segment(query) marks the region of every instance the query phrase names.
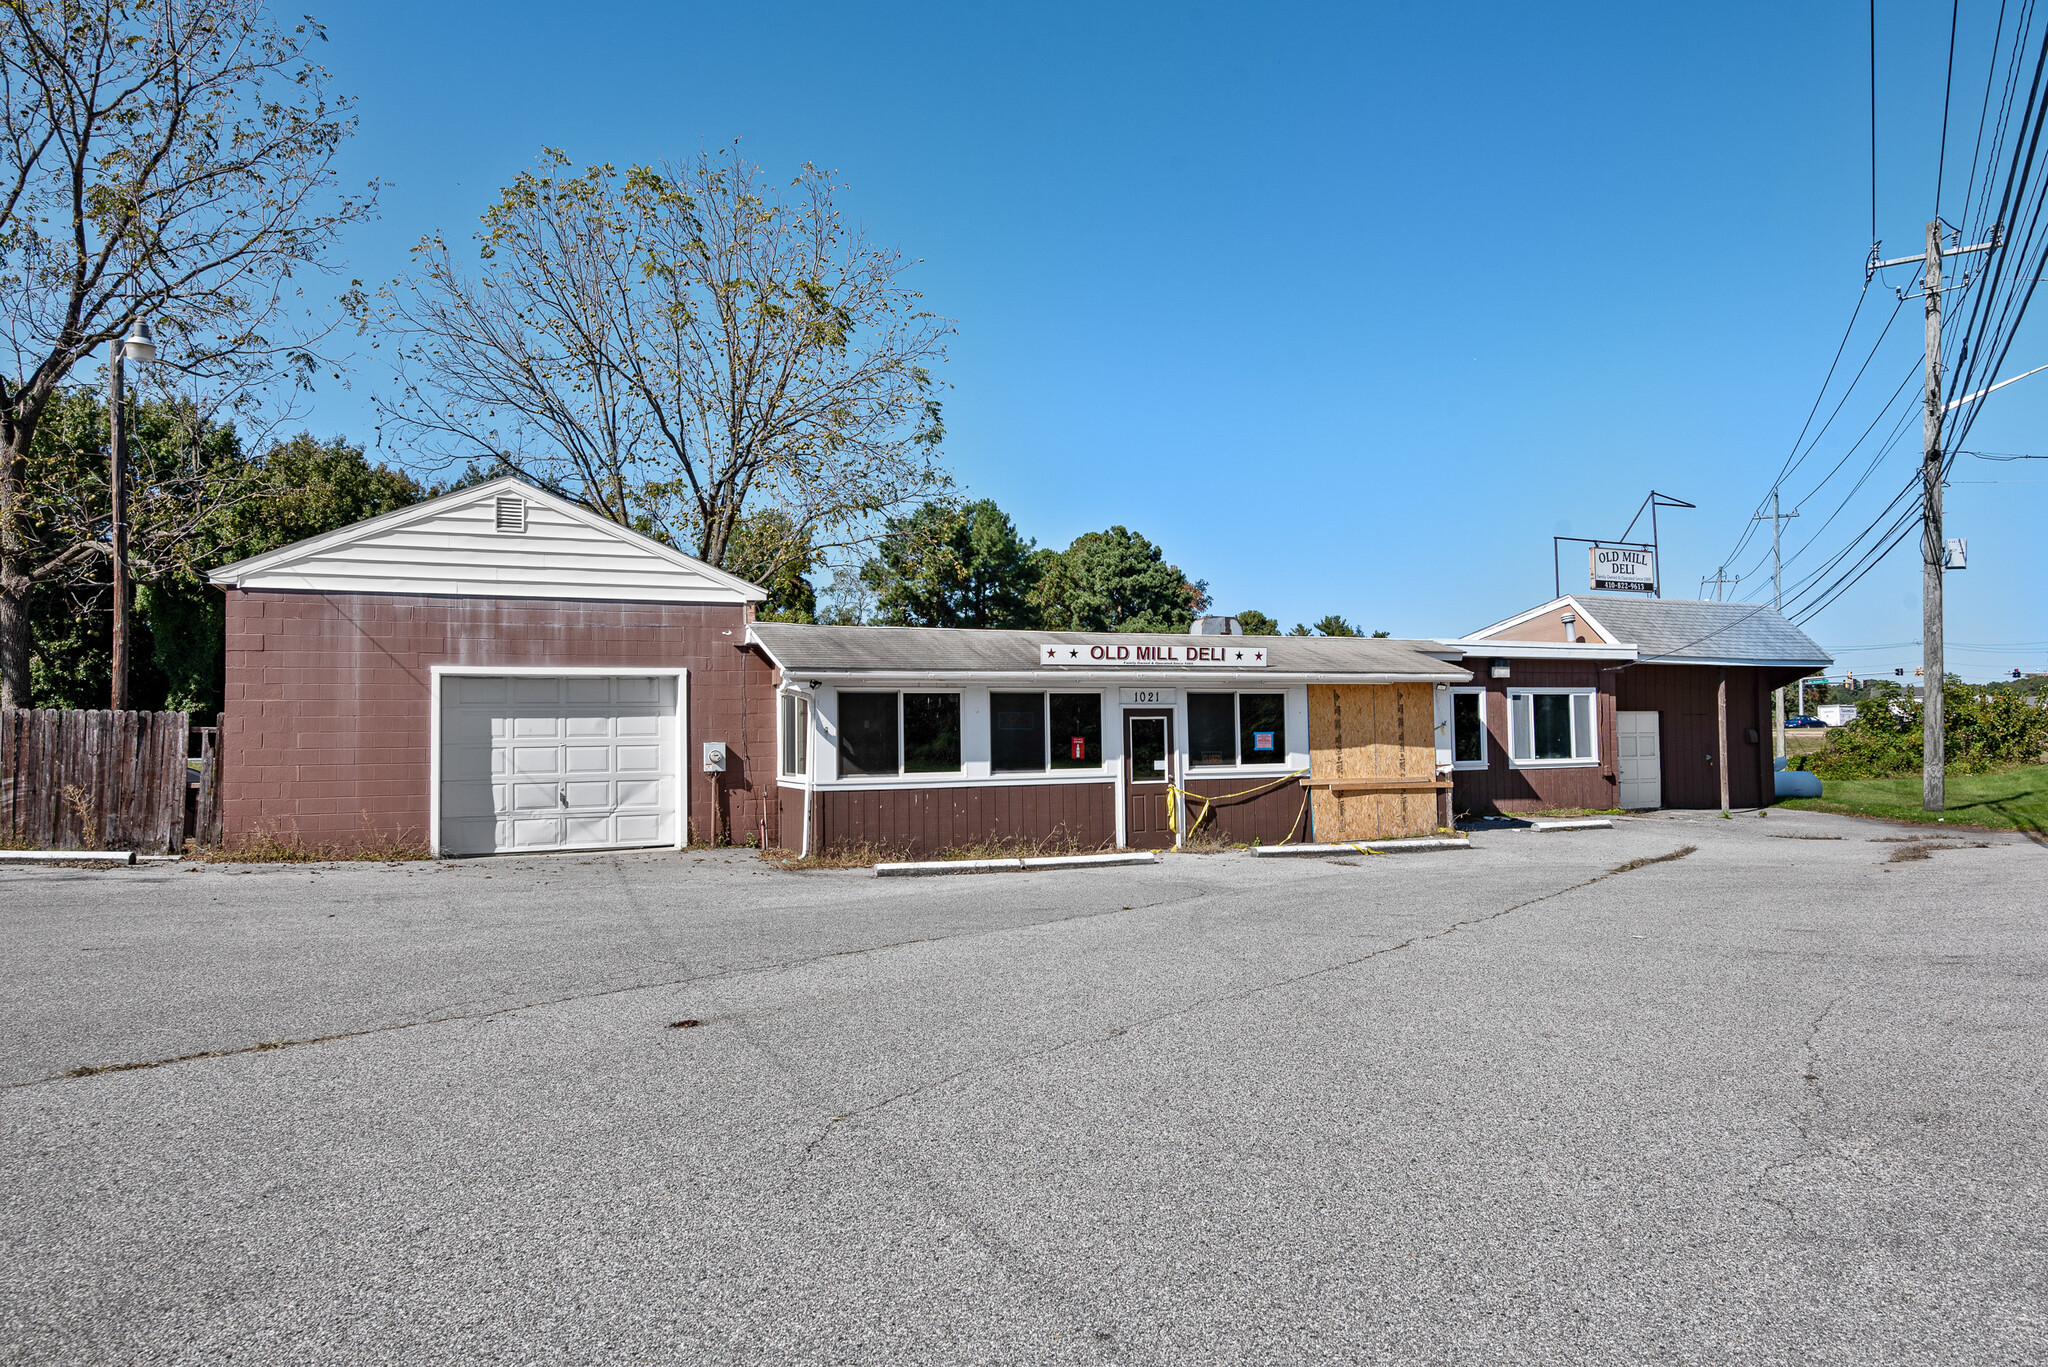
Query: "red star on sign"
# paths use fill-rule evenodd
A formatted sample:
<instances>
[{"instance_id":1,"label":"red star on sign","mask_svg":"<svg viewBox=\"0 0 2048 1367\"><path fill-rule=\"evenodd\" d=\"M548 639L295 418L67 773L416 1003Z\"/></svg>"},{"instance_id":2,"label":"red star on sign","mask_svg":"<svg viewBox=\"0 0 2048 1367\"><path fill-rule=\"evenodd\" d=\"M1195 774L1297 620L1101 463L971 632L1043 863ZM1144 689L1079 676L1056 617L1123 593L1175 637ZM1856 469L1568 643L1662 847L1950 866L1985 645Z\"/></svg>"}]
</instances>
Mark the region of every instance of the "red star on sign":
<instances>
[{"instance_id":1,"label":"red star on sign","mask_svg":"<svg viewBox=\"0 0 2048 1367\"><path fill-rule=\"evenodd\" d=\"M1254 660L1263 660L1263 652L1254 652Z\"/></svg>"},{"instance_id":2,"label":"red star on sign","mask_svg":"<svg viewBox=\"0 0 2048 1367\"><path fill-rule=\"evenodd\" d=\"M1048 647L1046 651L1046 659L1049 661L1056 659L1056 649L1052 647Z\"/></svg>"}]
</instances>

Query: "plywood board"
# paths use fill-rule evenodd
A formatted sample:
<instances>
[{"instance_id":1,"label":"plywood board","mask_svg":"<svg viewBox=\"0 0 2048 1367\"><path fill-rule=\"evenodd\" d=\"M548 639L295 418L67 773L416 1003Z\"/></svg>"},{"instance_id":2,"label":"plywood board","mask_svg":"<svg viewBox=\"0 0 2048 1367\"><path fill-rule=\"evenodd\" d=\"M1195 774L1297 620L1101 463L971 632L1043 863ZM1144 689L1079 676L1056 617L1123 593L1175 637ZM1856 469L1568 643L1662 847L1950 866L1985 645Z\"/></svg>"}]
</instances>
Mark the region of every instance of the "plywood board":
<instances>
[{"instance_id":1,"label":"plywood board","mask_svg":"<svg viewBox=\"0 0 2048 1367\"><path fill-rule=\"evenodd\" d=\"M1435 776L1434 710L1431 684L1414 683L1379 685L1313 685L1308 688L1312 780L1366 779L1432 780ZM1322 841L1379 840L1432 834L1438 821L1435 790L1354 793L1316 789L1312 801L1315 838Z\"/></svg>"}]
</instances>

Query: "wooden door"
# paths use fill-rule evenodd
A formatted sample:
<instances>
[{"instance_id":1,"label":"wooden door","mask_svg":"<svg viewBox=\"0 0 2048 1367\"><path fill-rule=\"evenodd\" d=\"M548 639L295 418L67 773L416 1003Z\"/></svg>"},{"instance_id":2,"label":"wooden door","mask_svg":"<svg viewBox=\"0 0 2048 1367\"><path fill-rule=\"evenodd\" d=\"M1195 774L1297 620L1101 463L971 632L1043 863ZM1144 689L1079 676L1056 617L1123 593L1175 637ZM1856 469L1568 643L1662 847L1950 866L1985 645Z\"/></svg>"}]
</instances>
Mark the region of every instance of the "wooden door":
<instances>
[{"instance_id":1,"label":"wooden door","mask_svg":"<svg viewBox=\"0 0 2048 1367\"><path fill-rule=\"evenodd\" d=\"M1124 712L1124 775L1126 843L1138 849L1169 849L1174 843L1174 834L1168 819L1169 788L1176 782L1171 712L1152 710Z\"/></svg>"}]
</instances>

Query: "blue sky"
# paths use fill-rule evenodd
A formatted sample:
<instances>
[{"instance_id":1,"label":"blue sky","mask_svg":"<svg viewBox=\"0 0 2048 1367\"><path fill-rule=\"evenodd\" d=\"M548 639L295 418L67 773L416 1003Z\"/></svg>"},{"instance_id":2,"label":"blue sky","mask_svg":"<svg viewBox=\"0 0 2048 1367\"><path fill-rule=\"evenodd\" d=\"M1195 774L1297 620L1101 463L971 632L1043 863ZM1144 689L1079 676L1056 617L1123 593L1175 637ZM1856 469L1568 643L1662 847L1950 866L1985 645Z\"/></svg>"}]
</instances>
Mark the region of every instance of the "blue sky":
<instances>
[{"instance_id":1,"label":"blue sky","mask_svg":"<svg viewBox=\"0 0 2048 1367\"><path fill-rule=\"evenodd\" d=\"M381 218L346 241L346 275L388 280L424 231L466 235L495 189L552 144L582 162L651 160L729 141L778 174L809 160L842 175L848 214L922 262L912 279L959 329L945 373L950 463L970 493L994 498L1042 545L1119 522L1146 533L1230 610L1256 607L1289 623L1333 612L1398 635L1458 634L1550 596L1552 535L1618 536L1651 486L1700 505L1662 515L1667 594L1690 597L1725 558L1798 433L1862 287L1871 216L1865 6L1254 6L562 5L360 2L322 13L335 83L362 103L344 175L388 181ZM2048 665L2048 609L2035 591L2048 463L1964 461L1949 492L1949 533L1970 538L1970 569L1949 576L1949 639L1992 648L1951 653L1966 677ZM1879 227L1893 255L1913 250L1932 209L1948 19L1935 5L1879 5ZM1809 627L1842 661L1866 670L1918 663L1919 569L1910 542ZM2048 374L1988 401L1971 447L2047 454ZM1953 143L1974 133L1994 5L1964 4ZM380 372L366 354L348 386L320 390L309 425L367 440ZM1871 369L1888 393L1918 346L1911 303ZM1793 572L1833 551L1882 499L1848 507ZM1825 488L1786 533L1795 548L1832 508L1847 479ZM2007 374L2048 361L2048 330L2024 330ZM1865 493L1905 480L1916 457L1910 439L1884 461ZM1752 541L1735 597L1769 599ZM1897 300L1878 284L1864 311L1881 322ZM1812 466L1843 453L1830 434Z\"/></svg>"}]
</instances>

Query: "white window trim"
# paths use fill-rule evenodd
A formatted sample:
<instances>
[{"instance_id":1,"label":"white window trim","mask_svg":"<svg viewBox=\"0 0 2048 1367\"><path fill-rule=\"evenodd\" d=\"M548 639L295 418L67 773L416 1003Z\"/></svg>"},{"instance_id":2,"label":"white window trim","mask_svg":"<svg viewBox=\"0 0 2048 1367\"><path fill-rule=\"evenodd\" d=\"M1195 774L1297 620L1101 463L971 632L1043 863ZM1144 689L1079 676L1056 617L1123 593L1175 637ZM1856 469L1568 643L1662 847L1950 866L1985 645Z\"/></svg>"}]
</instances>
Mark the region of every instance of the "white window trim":
<instances>
[{"instance_id":1,"label":"white window trim","mask_svg":"<svg viewBox=\"0 0 2048 1367\"><path fill-rule=\"evenodd\" d=\"M1487 697L1490 690L1479 687L1454 687L1449 691L1452 700L1450 716L1452 768L1456 770L1473 771L1489 769L1491 761L1491 740L1487 717ZM1477 761L1461 761L1456 759L1456 698L1467 695L1475 696L1479 699L1480 757Z\"/></svg>"},{"instance_id":2,"label":"white window trim","mask_svg":"<svg viewBox=\"0 0 2048 1367\"><path fill-rule=\"evenodd\" d=\"M776 713L777 723L776 757L778 779L796 779L800 787L814 763L813 747L810 743L811 713L814 705L812 696L808 691L795 688L786 688L779 691ZM788 749L789 730L785 723L785 700L800 704L803 710L801 727L797 734L803 742L804 769L792 771L781 766Z\"/></svg>"},{"instance_id":3,"label":"white window trim","mask_svg":"<svg viewBox=\"0 0 2048 1367\"><path fill-rule=\"evenodd\" d=\"M1598 689L1579 687L1521 687L1506 689L1508 744L1507 751L1511 769L1599 768L1601 763L1600 749ZM1562 759L1515 759L1516 744L1514 699L1518 696L1540 695L1586 695L1593 699L1588 708L1589 726L1592 732L1589 757ZM1576 729L1576 709L1572 709L1574 734L1573 749L1578 749Z\"/></svg>"},{"instance_id":4,"label":"white window trim","mask_svg":"<svg viewBox=\"0 0 2048 1367\"><path fill-rule=\"evenodd\" d=\"M1240 754L1237 762L1217 765L1196 763L1193 758L1191 728L1192 696L1196 693L1222 693L1226 690L1189 688L1185 691L1183 706L1189 723L1182 728L1187 734L1186 774L1190 777L1243 774L1249 778L1292 773L1298 767L1287 762L1286 756L1292 751L1283 751L1279 759L1245 762ZM1285 687L1279 689L1248 687L1227 690L1232 702L1232 731L1234 752L1243 739L1241 697L1246 693L1281 697L1283 730L1288 730L1290 693Z\"/></svg>"}]
</instances>

